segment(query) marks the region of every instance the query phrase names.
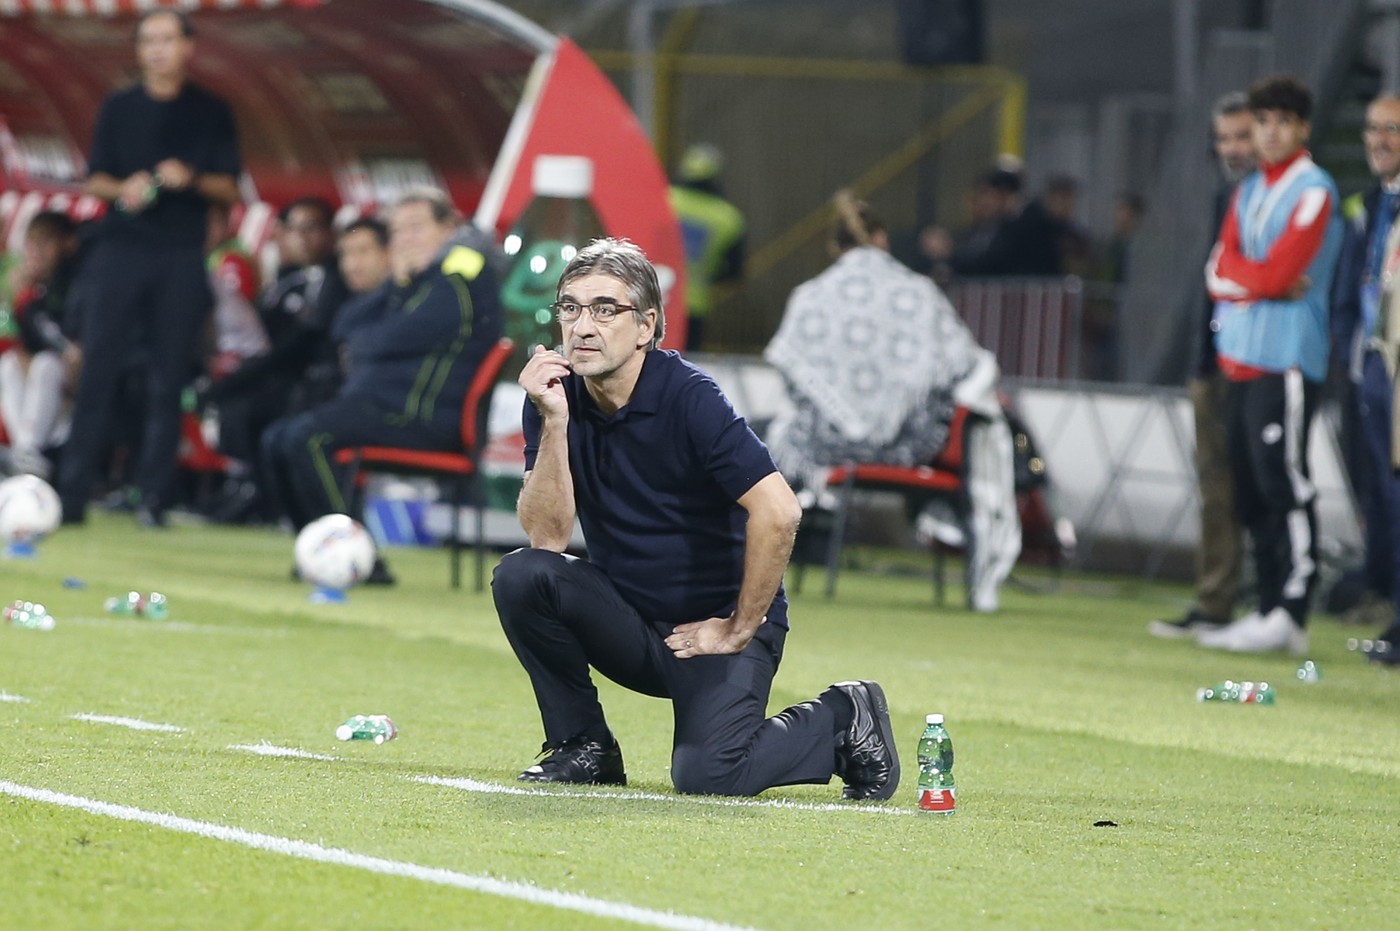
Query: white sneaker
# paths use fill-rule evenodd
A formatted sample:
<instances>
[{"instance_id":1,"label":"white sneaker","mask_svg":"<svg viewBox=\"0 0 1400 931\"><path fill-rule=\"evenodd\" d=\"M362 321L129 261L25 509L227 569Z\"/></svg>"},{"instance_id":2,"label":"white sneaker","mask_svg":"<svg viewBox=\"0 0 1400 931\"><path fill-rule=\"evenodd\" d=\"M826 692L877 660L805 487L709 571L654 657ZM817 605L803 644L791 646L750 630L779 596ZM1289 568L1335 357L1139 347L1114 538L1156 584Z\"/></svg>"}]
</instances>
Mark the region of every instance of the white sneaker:
<instances>
[{"instance_id":1,"label":"white sneaker","mask_svg":"<svg viewBox=\"0 0 1400 931\"><path fill-rule=\"evenodd\" d=\"M1240 653L1258 653L1278 651L1286 651L1294 655L1302 655L1308 653L1308 633L1296 624L1289 613L1279 606L1263 616L1253 612L1218 631L1202 632L1197 638L1197 642L1204 647Z\"/></svg>"}]
</instances>

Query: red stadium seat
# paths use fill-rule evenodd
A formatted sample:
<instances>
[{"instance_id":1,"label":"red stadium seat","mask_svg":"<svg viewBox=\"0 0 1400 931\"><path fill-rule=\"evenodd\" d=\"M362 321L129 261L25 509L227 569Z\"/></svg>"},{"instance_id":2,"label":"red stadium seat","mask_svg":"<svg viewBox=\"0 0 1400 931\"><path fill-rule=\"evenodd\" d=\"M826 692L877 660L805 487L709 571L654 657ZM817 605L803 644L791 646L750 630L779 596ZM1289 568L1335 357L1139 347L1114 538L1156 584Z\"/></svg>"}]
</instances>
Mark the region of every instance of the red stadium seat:
<instances>
[{"instance_id":1,"label":"red stadium seat","mask_svg":"<svg viewBox=\"0 0 1400 931\"><path fill-rule=\"evenodd\" d=\"M469 485L476 519L475 554L475 587L477 592L484 590L484 532L485 490L479 478L479 468L488 439L488 422L490 403L496 382L513 349L512 340L502 338L484 358L471 383L462 409L461 424L461 451L450 452L369 446L347 448L336 452L336 462L350 467L346 498L362 486L361 477L364 472L422 475L451 481L451 583L453 588L460 588L460 510L466 505Z\"/></svg>"},{"instance_id":2,"label":"red stadium seat","mask_svg":"<svg viewBox=\"0 0 1400 931\"><path fill-rule=\"evenodd\" d=\"M833 467L828 473L827 486L836 493L837 505L827 546L826 561L827 577L825 595L829 598L834 595L845 531L852 499L856 490L891 492L904 497L911 513L915 513L925 504L936 498L948 501L965 540L971 540L971 503L966 484L965 437L970 414L966 408L957 407L951 424L948 444L931 465L911 467L874 463L848 463ZM945 597L944 566L944 545L935 541L931 545L934 563L934 582L937 602L943 605ZM801 583L801 569L799 565L797 588Z\"/></svg>"}]
</instances>

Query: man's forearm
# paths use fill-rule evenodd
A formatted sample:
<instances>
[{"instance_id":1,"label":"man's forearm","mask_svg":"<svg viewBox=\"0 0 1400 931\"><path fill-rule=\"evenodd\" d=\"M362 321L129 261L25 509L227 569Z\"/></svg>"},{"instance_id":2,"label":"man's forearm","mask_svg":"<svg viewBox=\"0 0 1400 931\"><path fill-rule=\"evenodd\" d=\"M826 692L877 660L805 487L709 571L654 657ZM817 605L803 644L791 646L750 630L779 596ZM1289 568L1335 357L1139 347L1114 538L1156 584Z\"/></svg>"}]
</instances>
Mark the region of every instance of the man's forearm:
<instances>
[{"instance_id":1,"label":"man's forearm","mask_svg":"<svg viewBox=\"0 0 1400 931\"><path fill-rule=\"evenodd\" d=\"M790 559L801 514L800 506L788 496L778 496L769 506L755 508L750 511L745 534L744 574L733 618L751 634L762 622L781 583ZM775 472L771 478L783 482ZM785 482L781 490L788 491Z\"/></svg>"},{"instance_id":2,"label":"man's forearm","mask_svg":"<svg viewBox=\"0 0 1400 931\"><path fill-rule=\"evenodd\" d=\"M572 480L567 457L567 422L546 421L543 426L534 468L528 473L517 503L517 510L521 524L534 548L563 552L567 547L572 535L575 510Z\"/></svg>"},{"instance_id":3,"label":"man's forearm","mask_svg":"<svg viewBox=\"0 0 1400 931\"><path fill-rule=\"evenodd\" d=\"M209 173L195 175L194 186L199 194L208 201L219 204L230 205L240 200L240 193L238 189L237 181L232 175L220 173Z\"/></svg>"},{"instance_id":4,"label":"man's forearm","mask_svg":"<svg viewBox=\"0 0 1400 931\"><path fill-rule=\"evenodd\" d=\"M90 175L84 184L84 192L89 195L108 202L114 201L120 196L122 181L106 173L99 172Z\"/></svg>"}]
</instances>

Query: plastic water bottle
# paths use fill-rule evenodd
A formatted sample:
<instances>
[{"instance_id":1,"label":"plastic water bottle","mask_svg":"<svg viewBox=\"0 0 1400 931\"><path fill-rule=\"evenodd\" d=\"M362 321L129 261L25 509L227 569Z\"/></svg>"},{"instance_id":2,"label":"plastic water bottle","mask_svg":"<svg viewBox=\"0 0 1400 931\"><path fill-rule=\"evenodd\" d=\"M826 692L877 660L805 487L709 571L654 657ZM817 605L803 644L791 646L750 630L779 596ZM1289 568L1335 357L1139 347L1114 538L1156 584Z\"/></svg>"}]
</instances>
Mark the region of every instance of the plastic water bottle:
<instances>
[{"instance_id":1,"label":"plastic water bottle","mask_svg":"<svg viewBox=\"0 0 1400 931\"><path fill-rule=\"evenodd\" d=\"M503 241L502 248L510 264L501 289L505 334L515 342L515 355L507 366L506 377L515 376L538 345L552 347L558 344L557 326L552 308L560 275L581 246L604 235L603 227L589 200L593 190L594 165L590 159L581 156L539 155L532 165L532 199Z\"/></svg>"},{"instance_id":2,"label":"plastic water bottle","mask_svg":"<svg viewBox=\"0 0 1400 931\"><path fill-rule=\"evenodd\" d=\"M168 616L168 600L162 593L154 592L145 595L137 591L129 591L125 596L108 598L104 605L106 612L120 616L136 617L151 620L165 620Z\"/></svg>"},{"instance_id":3,"label":"plastic water bottle","mask_svg":"<svg viewBox=\"0 0 1400 931\"><path fill-rule=\"evenodd\" d=\"M1266 682L1241 681L1226 680L1197 690L1197 700L1201 702L1219 702L1245 704L1273 705L1275 701L1275 690Z\"/></svg>"},{"instance_id":4,"label":"plastic water bottle","mask_svg":"<svg viewBox=\"0 0 1400 931\"><path fill-rule=\"evenodd\" d=\"M16 628L46 631L54 629L56 623L43 604L35 603L19 599L3 608L3 617L5 622Z\"/></svg>"},{"instance_id":5,"label":"plastic water bottle","mask_svg":"<svg viewBox=\"0 0 1400 931\"><path fill-rule=\"evenodd\" d=\"M336 738L342 741L359 740L371 740L376 744L381 744L397 736L397 727L387 715L354 715L336 729Z\"/></svg>"},{"instance_id":6,"label":"plastic water bottle","mask_svg":"<svg viewBox=\"0 0 1400 931\"><path fill-rule=\"evenodd\" d=\"M918 791L918 803L921 811L950 814L955 812L955 783L953 774L954 754L951 738L944 726L943 714L928 714L926 718L926 727L919 741L917 756L919 768Z\"/></svg>"},{"instance_id":7,"label":"plastic water bottle","mask_svg":"<svg viewBox=\"0 0 1400 931\"><path fill-rule=\"evenodd\" d=\"M1297 678L1302 682L1312 684L1319 682L1322 678L1321 671L1313 660L1306 660L1296 671Z\"/></svg>"}]
</instances>

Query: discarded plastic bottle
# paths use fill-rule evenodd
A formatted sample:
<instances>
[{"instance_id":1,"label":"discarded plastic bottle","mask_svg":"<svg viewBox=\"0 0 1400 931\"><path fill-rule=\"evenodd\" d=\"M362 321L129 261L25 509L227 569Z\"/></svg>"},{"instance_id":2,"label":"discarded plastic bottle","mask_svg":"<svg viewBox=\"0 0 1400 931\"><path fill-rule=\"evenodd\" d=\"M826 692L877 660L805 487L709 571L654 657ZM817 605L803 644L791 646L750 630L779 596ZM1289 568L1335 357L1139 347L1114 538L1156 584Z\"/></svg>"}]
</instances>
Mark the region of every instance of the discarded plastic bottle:
<instances>
[{"instance_id":1,"label":"discarded plastic bottle","mask_svg":"<svg viewBox=\"0 0 1400 931\"><path fill-rule=\"evenodd\" d=\"M951 739L944 725L943 714L928 714L926 718L926 727L919 742L917 756L919 768L918 793L919 808L923 811L950 814L955 813L955 799L956 791L953 773L954 753Z\"/></svg>"},{"instance_id":2,"label":"discarded plastic bottle","mask_svg":"<svg viewBox=\"0 0 1400 931\"><path fill-rule=\"evenodd\" d=\"M108 598L105 603L105 610L109 613L121 616L137 617L152 620L165 620L168 616L168 600L162 593L154 592L144 595L137 591L129 591L125 596Z\"/></svg>"},{"instance_id":3,"label":"discarded plastic bottle","mask_svg":"<svg viewBox=\"0 0 1400 931\"><path fill-rule=\"evenodd\" d=\"M47 631L54 629L56 623L43 604L35 603L19 599L4 608L2 613L5 622L17 628Z\"/></svg>"},{"instance_id":4,"label":"discarded plastic bottle","mask_svg":"<svg viewBox=\"0 0 1400 931\"><path fill-rule=\"evenodd\" d=\"M1273 705L1275 701L1275 690L1266 682L1260 682L1226 680L1211 686L1197 689L1197 700L1201 702L1220 702L1246 704Z\"/></svg>"},{"instance_id":5,"label":"discarded plastic bottle","mask_svg":"<svg viewBox=\"0 0 1400 931\"><path fill-rule=\"evenodd\" d=\"M397 737L397 727L387 715L354 715L336 729L336 738L342 741L359 740L371 740L378 745Z\"/></svg>"},{"instance_id":6,"label":"discarded plastic bottle","mask_svg":"<svg viewBox=\"0 0 1400 931\"><path fill-rule=\"evenodd\" d=\"M1322 678L1321 671L1312 660L1306 660L1296 671L1297 678L1302 682L1311 684L1319 682Z\"/></svg>"}]
</instances>

